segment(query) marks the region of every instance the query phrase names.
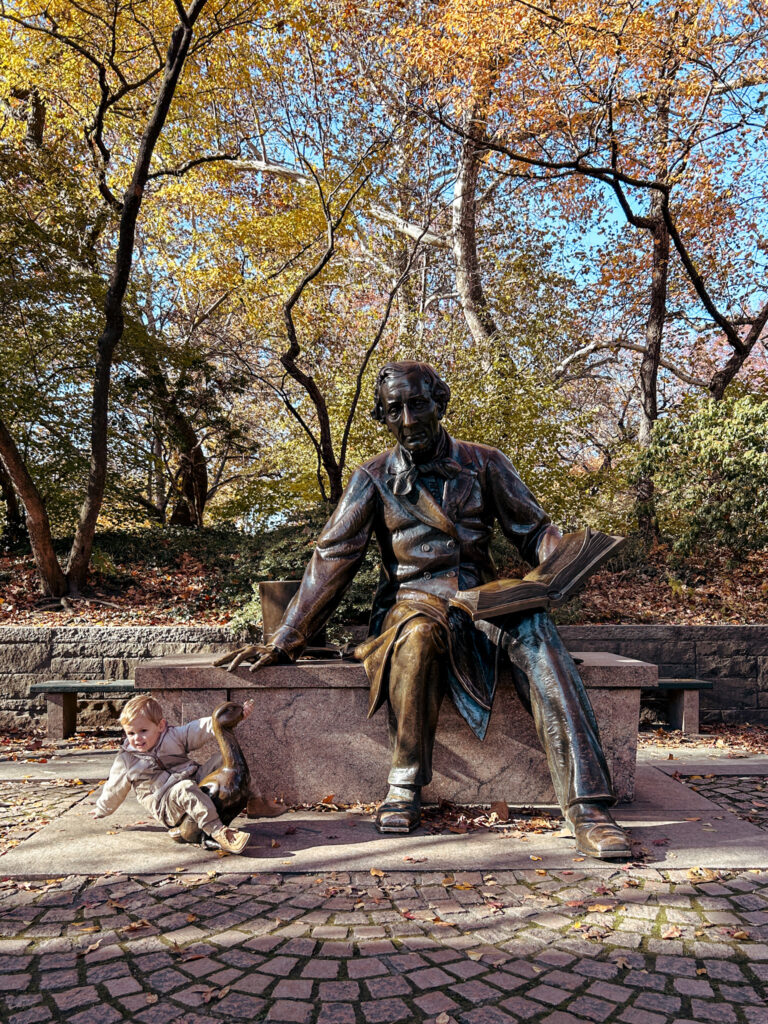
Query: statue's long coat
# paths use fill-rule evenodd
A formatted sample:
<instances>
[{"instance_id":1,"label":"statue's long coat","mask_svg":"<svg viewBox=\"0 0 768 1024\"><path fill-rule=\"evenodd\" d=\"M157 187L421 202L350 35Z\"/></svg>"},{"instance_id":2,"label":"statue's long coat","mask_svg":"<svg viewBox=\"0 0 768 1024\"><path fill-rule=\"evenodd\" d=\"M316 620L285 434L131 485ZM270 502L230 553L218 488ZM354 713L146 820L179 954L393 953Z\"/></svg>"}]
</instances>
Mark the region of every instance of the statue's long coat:
<instances>
[{"instance_id":1,"label":"statue's long coat","mask_svg":"<svg viewBox=\"0 0 768 1024\"><path fill-rule=\"evenodd\" d=\"M299 588L271 642L295 659L302 651L308 638L321 628L335 609L362 562L371 537L375 534L381 553L382 571L372 610L370 632L375 637L400 590L420 591L447 598L458 589L467 589L497 578L489 546L494 524L498 524L526 561L536 565L538 543L550 520L521 481L509 459L497 449L446 437L448 458L455 464L453 477L445 480L442 501L439 505L414 473L409 455L399 445L364 464L355 471L335 511L322 533ZM447 611L451 643L447 682L456 706L478 736L484 737L496 686L498 647L464 613L451 607ZM386 675L372 679L370 714L386 699Z\"/></svg>"}]
</instances>

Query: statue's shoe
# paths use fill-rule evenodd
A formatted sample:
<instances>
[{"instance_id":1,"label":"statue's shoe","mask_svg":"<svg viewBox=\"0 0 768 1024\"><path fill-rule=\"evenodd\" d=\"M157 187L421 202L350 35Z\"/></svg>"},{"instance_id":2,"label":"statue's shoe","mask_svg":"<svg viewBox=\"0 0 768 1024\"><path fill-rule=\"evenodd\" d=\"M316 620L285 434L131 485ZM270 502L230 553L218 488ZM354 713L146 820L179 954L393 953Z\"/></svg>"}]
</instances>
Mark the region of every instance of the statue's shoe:
<instances>
[{"instance_id":1,"label":"statue's shoe","mask_svg":"<svg viewBox=\"0 0 768 1024\"><path fill-rule=\"evenodd\" d=\"M406 834L419 827L421 820L420 798L416 794L412 800L392 800L386 801L379 806L375 819L375 827L379 833L397 833Z\"/></svg>"},{"instance_id":2,"label":"statue's shoe","mask_svg":"<svg viewBox=\"0 0 768 1024\"><path fill-rule=\"evenodd\" d=\"M600 859L626 859L631 857L631 846L626 833L613 819L607 809L599 805L589 804L576 804L567 811L566 818L566 826L574 836L578 851L582 854Z\"/></svg>"}]
</instances>

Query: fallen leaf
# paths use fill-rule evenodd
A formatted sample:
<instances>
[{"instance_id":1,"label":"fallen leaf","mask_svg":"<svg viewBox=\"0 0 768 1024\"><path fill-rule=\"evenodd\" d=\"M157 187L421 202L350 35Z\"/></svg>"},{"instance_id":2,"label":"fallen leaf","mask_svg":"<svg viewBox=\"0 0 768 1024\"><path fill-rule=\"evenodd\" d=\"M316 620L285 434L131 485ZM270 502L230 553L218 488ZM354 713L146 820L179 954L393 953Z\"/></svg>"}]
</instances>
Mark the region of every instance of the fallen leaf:
<instances>
[{"instance_id":1,"label":"fallen leaf","mask_svg":"<svg viewBox=\"0 0 768 1024\"><path fill-rule=\"evenodd\" d=\"M680 928L676 926L670 926L666 931L661 934L661 939L666 940L677 938L681 936L682 932Z\"/></svg>"},{"instance_id":2,"label":"fallen leaf","mask_svg":"<svg viewBox=\"0 0 768 1024\"><path fill-rule=\"evenodd\" d=\"M530 857L531 862L532 861L541 861L543 857L532 855Z\"/></svg>"},{"instance_id":3,"label":"fallen leaf","mask_svg":"<svg viewBox=\"0 0 768 1024\"><path fill-rule=\"evenodd\" d=\"M334 795L336 794L329 794L322 799L321 803L326 804L332 804L334 800Z\"/></svg>"},{"instance_id":4,"label":"fallen leaf","mask_svg":"<svg viewBox=\"0 0 768 1024\"><path fill-rule=\"evenodd\" d=\"M629 960L625 957L620 956L614 961L619 968L627 969L631 969L632 965Z\"/></svg>"},{"instance_id":5,"label":"fallen leaf","mask_svg":"<svg viewBox=\"0 0 768 1024\"><path fill-rule=\"evenodd\" d=\"M701 967L696 969L696 974L701 976L703 975L707 975L708 973L707 969L703 967Z\"/></svg>"},{"instance_id":6,"label":"fallen leaf","mask_svg":"<svg viewBox=\"0 0 768 1024\"><path fill-rule=\"evenodd\" d=\"M270 844L272 848L279 848L281 844L280 843L280 842L275 839L272 839Z\"/></svg>"},{"instance_id":7,"label":"fallen leaf","mask_svg":"<svg viewBox=\"0 0 768 1024\"><path fill-rule=\"evenodd\" d=\"M370 874L375 877L381 877L381 878L385 877L385 872L380 869L376 868L370 868Z\"/></svg>"},{"instance_id":8,"label":"fallen leaf","mask_svg":"<svg viewBox=\"0 0 768 1024\"><path fill-rule=\"evenodd\" d=\"M688 879L695 882L711 882L716 880L720 877L716 872L708 868L697 867L689 868L686 872Z\"/></svg>"},{"instance_id":9,"label":"fallen leaf","mask_svg":"<svg viewBox=\"0 0 768 1024\"><path fill-rule=\"evenodd\" d=\"M588 912L594 912L605 913L613 911L616 905L600 903L596 903L588 906Z\"/></svg>"},{"instance_id":10,"label":"fallen leaf","mask_svg":"<svg viewBox=\"0 0 768 1024\"><path fill-rule=\"evenodd\" d=\"M435 1024L450 1024L450 1018L448 1014L442 1011L435 1019Z\"/></svg>"},{"instance_id":11,"label":"fallen leaf","mask_svg":"<svg viewBox=\"0 0 768 1024\"><path fill-rule=\"evenodd\" d=\"M509 821L509 809L507 803L503 801L497 801L490 804L490 813L495 813L500 821Z\"/></svg>"},{"instance_id":12,"label":"fallen leaf","mask_svg":"<svg viewBox=\"0 0 768 1024\"><path fill-rule=\"evenodd\" d=\"M152 993L147 993L145 997L147 1004L156 1004L159 1000L159 995Z\"/></svg>"}]
</instances>

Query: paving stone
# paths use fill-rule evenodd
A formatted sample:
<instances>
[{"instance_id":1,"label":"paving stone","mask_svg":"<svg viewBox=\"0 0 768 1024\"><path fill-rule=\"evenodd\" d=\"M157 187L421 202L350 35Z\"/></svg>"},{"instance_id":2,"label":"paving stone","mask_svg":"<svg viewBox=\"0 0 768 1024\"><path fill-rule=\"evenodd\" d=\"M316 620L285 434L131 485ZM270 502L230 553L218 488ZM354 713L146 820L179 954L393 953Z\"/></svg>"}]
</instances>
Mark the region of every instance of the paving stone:
<instances>
[{"instance_id":1,"label":"paving stone","mask_svg":"<svg viewBox=\"0 0 768 1024\"><path fill-rule=\"evenodd\" d=\"M437 991L433 991L417 997L413 1001L423 1012L429 1016L435 1016L441 1013L445 1012L449 1013L459 1005L456 1002L448 997L445 993Z\"/></svg>"},{"instance_id":2,"label":"paving stone","mask_svg":"<svg viewBox=\"0 0 768 1024\"><path fill-rule=\"evenodd\" d=\"M602 999L598 999L587 995L582 995L576 997L569 1005L568 1010L574 1012L578 1017L583 1017L591 1021L603 1022L616 1008L615 1004Z\"/></svg>"},{"instance_id":3,"label":"paving stone","mask_svg":"<svg viewBox=\"0 0 768 1024\"><path fill-rule=\"evenodd\" d=\"M382 975L387 973L387 968L380 960L375 957L366 958L347 961L346 967L349 977L353 979L373 977Z\"/></svg>"},{"instance_id":4,"label":"paving stone","mask_svg":"<svg viewBox=\"0 0 768 1024\"><path fill-rule=\"evenodd\" d=\"M411 994L413 990L411 986L404 976L395 976L372 977L365 981L365 985L373 999L383 999L387 997Z\"/></svg>"},{"instance_id":5,"label":"paving stone","mask_svg":"<svg viewBox=\"0 0 768 1024\"><path fill-rule=\"evenodd\" d=\"M681 1004L681 999L676 996L671 996L656 992L642 992L634 999L633 1004L636 1008L667 1014L672 1014L679 1011Z\"/></svg>"},{"instance_id":6,"label":"paving stone","mask_svg":"<svg viewBox=\"0 0 768 1024\"><path fill-rule=\"evenodd\" d=\"M67 1018L67 1024L114 1024L118 1021L124 1020L123 1015L118 1012L115 1008L107 1005L101 1005L78 1013L73 1016Z\"/></svg>"},{"instance_id":7,"label":"paving stone","mask_svg":"<svg viewBox=\"0 0 768 1024\"><path fill-rule=\"evenodd\" d=\"M462 1019L469 1024L513 1024L518 1019L502 1011L495 1007L481 1007L462 1014Z\"/></svg>"},{"instance_id":8,"label":"paving stone","mask_svg":"<svg viewBox=\"0 0 768 1024\"><path fill-rule=\"evenodd\" d=\"M429 968L418 970L408 974L408 980L418 989L422 990L441 987L451 983L454 980L444 971L437 967Z\"/></svg>"},{"instance_id":9,"label":"paving stone","mask_svg":"<svg viewBox=\"0 0 768 1024\"><path fill-rule=\"evenodd\" d=\"M313 985L313 981L282 979L272 991L271 996L276 999L294 999L305 1000L311 997Z\"/></svg>"},{"instance_id":10,"label":"paving stone","mask_svg":"<svg viewBox=\"0 0 768 1024\"><path fill-rule=\"evenodd\" d=\"M667 1018L659 1014L653 1013L646 1010L642 1010L632 1007L628 1007L619 1015L618 1020L627 1024L665 1024Z\"/></svg>"},{"instance_id":11,"label":"paving stone","mask_svg":"<svg viewBox=\"0 0 768 1024\"><path fill-rule=\"evenodd\" d=\"M84 986L53 993L53 998L60 1011L66 1011L87 1004L96 1002L99 998L96 988L93 986Z\"/></svg>"},{"instance_id":12,"label":"paving stone","mask_svg":"<svg viewBox=\"0 0 768 1024\"><path fill-rule=\"evenodd\" d=\"M389 1024L393 1022L410 1018L411 1012L401 999L380 999L361 1003L360 1007L365 1018L370 1024Z\"/></svg>"},{"instance_id":13,"label":"paving stone","mask_svg":"<svg viewBox=\"0 0 768 1024\"><path fill-rule=\"evenodd\" d=\"M307 1024L312 1013L312 1003L310 1003L293 1000L277 1000L270 1008L266 1019L269 1021L277 1021L296 1022L296 1024Z\"/></svg>"},{"instance_id":14,"label":"paving stone","mask_svg":"<svg viewBox=\"0 0 768 1024\"><path fill-rule=\"evenodd\" d=\"M700 1022L710 1021L717 1022L717 1024L732 1024L738 1019L735 1011L732 1007L722 1003L705 1002L699 999L691 999L692 1012L695 1019Z\"/></svg>"},{"instance_id":15,"label":"paving stone","mask_svg":"<svg viewBox=\"0 0 768 1024\"><path fill-rule=\"evenodd\" d=\"M475 979L462 984L451 986L450 990L469 1002L476 1003L485 1002L499 996L499 988L490 988L492 987Z\"/></svg>"},{"instance_id":16,"label":"paving stone","mask_svg":"<svg viewBox=\"0 0 768 1024\"><path fill-rule=\"evenodd\" d=\"M563 1002L565 999L570 997L571 993L567 990L561 989L548 984L541 984L527 991L526 996L536 1000L547 1005L556 1006Z\"/></svg>"},{"instance_id":17,"label":"paving stone","mask_svg":"<svg viewBox=\"0 0 768 1024\"><path fill-rule=\"evenodd\" d=\"M356 1024L356 1015L354 1005L347 1003L325 1003L320 1007L320 1011L315 1024Z\"/></svg>"}]
</instances>

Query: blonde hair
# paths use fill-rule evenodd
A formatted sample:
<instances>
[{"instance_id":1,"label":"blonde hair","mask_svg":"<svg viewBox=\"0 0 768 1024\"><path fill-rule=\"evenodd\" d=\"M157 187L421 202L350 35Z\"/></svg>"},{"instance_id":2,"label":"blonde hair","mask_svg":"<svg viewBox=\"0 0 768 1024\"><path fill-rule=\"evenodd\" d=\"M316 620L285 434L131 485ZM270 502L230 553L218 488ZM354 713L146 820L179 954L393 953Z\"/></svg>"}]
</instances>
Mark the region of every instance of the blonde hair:
<instances>
[{"instance_id":1,"label":"blonde hair","mask_svg":"<svg viewBox=\"0 0 768 1024\"><path fill-rule=\"evenodd\" d=\"M119 719L121 726L126 727L134 718L144 714L153 724L159 724L164 717L163 710L157 699L148 694L139 694L128 701L124 707Z\"/></svg>"}]
</instances>

